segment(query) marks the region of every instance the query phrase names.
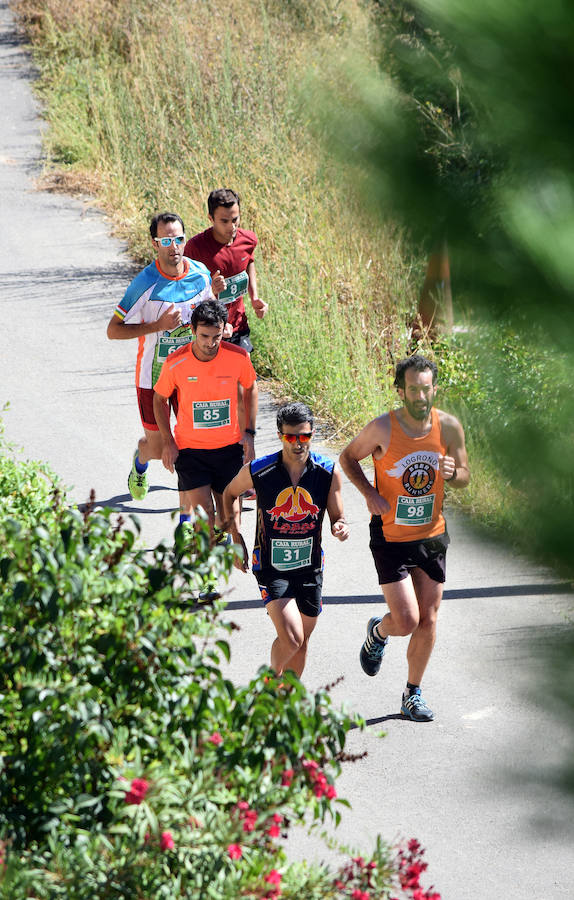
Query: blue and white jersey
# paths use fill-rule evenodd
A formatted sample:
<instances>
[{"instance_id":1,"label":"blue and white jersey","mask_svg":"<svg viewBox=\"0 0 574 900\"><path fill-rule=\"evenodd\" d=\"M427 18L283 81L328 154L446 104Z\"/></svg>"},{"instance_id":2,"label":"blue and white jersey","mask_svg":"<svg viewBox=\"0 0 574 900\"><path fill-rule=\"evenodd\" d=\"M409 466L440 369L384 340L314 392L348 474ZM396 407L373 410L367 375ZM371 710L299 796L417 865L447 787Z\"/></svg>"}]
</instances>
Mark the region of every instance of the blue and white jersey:
<instances>
[{"instance_id":1,"label":"blue and white jersey","mask_svg":"<svg viewBox=\"0 0 574 900\"><path fill-rule=\"evenodd\" d=\"M184 258L185 271L181 276L172 278L164 274L155 261L144 268L131 282L115 312L119 319L127 324L142 324L156 321L173 302L180 309L182 324L172 332L155 332L139 337L136 365L136 386L143 388L152 388L159 375L163 363L169 354L192 339L190 322L193 309L200 303L213 297L209 270L202 263Z\"/></svg>"}]
</instances>

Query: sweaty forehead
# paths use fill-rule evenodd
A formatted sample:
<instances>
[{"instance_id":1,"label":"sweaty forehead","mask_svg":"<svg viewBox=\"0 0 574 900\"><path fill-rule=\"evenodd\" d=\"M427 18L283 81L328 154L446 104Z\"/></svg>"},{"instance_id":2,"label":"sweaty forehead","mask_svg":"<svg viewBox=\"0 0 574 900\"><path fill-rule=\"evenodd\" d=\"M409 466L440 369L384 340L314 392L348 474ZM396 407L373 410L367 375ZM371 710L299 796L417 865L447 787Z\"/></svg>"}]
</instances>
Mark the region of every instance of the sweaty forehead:
<instances>
[{"instance_id":1,"label":"sweaty forehead","mask_svg":"<svg viewBox=\"0 0 574 900\"><path fill-rule=\"evenodd\" d=\"M294 425L291 425L287 423L283 423L283 433L291 433L296 434L308 432L312 431L312 427L308 421Z\"/></svg>"},{"instance_id":2,"label":"sweaty forehead","mask_svg":"<svg viewBox=\"0 0 574 900\"><path fill-rule=\"evenodd\" d=\"M157 237L170 236L175 236L183 233L181 225L177 220L173 222L159 222L157 226Z\"/></svg>"},{"instance_id":3,"label":"sweaty forehead","mask_svg":"<svg viewBox=\"0 0 574 900\"><path fill-rule=\"evenodd\" d=\"M236 203L231 207L227 208L222 206L218 207L214 210L214 217L221 220L226 219L231 219L235 218L239 216L239 207Z\"/></svg>"},{"instance_id":4,"label":"sweaty forehead","mask_svg":"<svg viewBox=\"0 0 574 900\"><path fill-rule=\"evenodd\" d=\"M412 368L405 371L405 386L414 385L418 386L423 385L432 385L433 381L432 371L428 369L422 371L418 371Z\"/></svg>"}]
</instances>

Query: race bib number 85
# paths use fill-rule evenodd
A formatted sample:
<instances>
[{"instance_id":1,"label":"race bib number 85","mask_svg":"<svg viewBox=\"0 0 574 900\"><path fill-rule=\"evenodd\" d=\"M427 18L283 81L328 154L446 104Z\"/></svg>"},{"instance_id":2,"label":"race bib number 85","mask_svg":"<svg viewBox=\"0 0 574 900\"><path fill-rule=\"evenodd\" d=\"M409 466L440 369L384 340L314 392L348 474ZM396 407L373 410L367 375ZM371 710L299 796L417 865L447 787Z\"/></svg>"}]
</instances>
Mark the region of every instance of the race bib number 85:
<instances>
[{"instance_id":1,"label":"race bib number 85","mask_svg":"<svg viewBox=\"0 0 574 900\"><path fill-rule=\"evenodd\" d=\"M193 426L198 429L224 427L230 424L230 399L213 401L198 401L193 403Z\"/></svg>"}]
</instances>

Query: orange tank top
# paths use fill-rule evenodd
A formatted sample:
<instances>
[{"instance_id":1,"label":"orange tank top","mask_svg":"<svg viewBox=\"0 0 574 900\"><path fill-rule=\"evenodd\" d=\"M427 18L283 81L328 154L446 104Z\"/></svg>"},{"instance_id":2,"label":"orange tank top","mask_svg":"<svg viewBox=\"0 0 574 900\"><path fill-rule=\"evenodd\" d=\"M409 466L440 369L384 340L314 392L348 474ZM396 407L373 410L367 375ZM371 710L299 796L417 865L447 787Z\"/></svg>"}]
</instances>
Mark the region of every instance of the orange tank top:
<instances>
[{"instance_id":1,"label":"orange tank top","mask_svg":"<svg viewBox=\"0 0 574 900\"><path fill-rule=\"evenodd\" d=\"M390 509L382 518L382 529L385 539L390 542L413 541L435 537L445 532L445 522L442 512L444 489L444 481L438 470L438 456L446 453L446 446L443 440L438 412L434 407L431 411L431 429L426 435L419 437L408 436L401 427L394 411L390 411L391 435L389 446L383 457L374 460L376 490L390 503Z\"/></svg>"}]
</instances>

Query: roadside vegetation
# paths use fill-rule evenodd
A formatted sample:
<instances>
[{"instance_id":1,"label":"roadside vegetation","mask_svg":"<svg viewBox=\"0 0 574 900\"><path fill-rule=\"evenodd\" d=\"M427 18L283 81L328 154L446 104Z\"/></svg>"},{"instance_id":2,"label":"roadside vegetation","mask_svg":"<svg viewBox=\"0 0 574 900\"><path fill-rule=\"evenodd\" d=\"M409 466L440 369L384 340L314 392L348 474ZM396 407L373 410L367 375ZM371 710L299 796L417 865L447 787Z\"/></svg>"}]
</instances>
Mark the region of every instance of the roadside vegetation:
<instances>
[{"instance_id":1,"label":"roadside vegetation","mask_svg":"<svg viewBox=\"0 0 574 900\"><path fill-rule=\"evenodd\" d=\"M189 234L207 227L205 200L213 186L232 186L242 195L243 224L257 231L260 292L270 305L270 313L262 323L252 317L256 369L283 394L305 399L331 427L334 442L345 440L377 413L397 402L390 380L395 361L417 348L438 359L442 380L441 404L460 415L466 428L473 474L471 489L448 499L465 505L479 523L528 547L532 542L527 492L504 476L485 423L498 416L501 403L506 417L513 417L491 372L505 365L511 347L512 376L518 384L537 370L541 347L535 330L525 336L503 315L489 326L472 319L465 269L453 258L456 335L433 345L424 333L417 345L411 336L429 248L442 232L440 214L425 234L422 216L381 220L381 192L375 183L363 194L354 189L364 178L370 131L377 120L353 119L353 103L339 74L346 58L372 72L387 70L419 109L426 158L436 166L445 197L457 192L472 206L476 185L498 177L502 159L483 150L476 115L451 58L452 49L438 32L422 26L408 4L365 0L249 0L232 8L210 0L183 0L169 8L139 0L79 0L71 5L60 0L14 0L41 75L37 87L45 104L47 161L44 183L53 188L91 192L112 216L117 233L126 239L135 259L150 259L147 222L157 209L174 208L182 214ZM553 416L552 375L520 396L529 415ZM327 155L334 123L347 142L342 159ZM411 75L396 47L424 60L424 68ZM340 99L346 120L339 122L323 98L328 92ZM399 173L403 151L393 149ZM311 89L319 83L323 91L314 98Z\"/></svg>"},{"instance_id":2,"label":"roadside vegetation","mask_svg":"<svg viewBox=\"0 0 574 900\"><path fill-rule=\"evenodd\" d=\"M390 384L394 362L412 351L411 329L424 276L425 258L409 244L408 234L390 221L383 226L377 209L356 199L337 163L327 158L319 140L308 131L312 113L300 92L304 74L324 71L326 60L352 51L376 59L381 45L369 5L357 0L326 0L311 4L296 0L250 0L231 9L216 2L183 0L166 11L161 5L131 0L81 0L71 5L58 0L17 0L16 7L34 50L41 77L38 84L49 126L45 136L47 163L43 182L52 188L92 193L112 216L117 233L127 240L133 257L143 261L151 258L146 223L157 209L174 208L182 214L189 234L207 227L206 196L214 186L231 186L241 194L244 226L255 229L261 242L257 262L261 294L271 305L265 321L252 320L256 369L282 393L307 400L341 443L396 398ZM450 365L450 345L439 350L450 371L444 402L448 407L451 382L460 395L469 381L457 347ZM484 490L468 503L482 509ZM425 340L421 350L437 355Z\"/></svg>"},{"instance_id":3,"label":"roadside vegetation","mask_svg":"<svg viewBox=\"0 0 574 900\"><path fill-rule=\"evenodd\" d=\"M221 668L231 651L226 637L234 626L222 617L223 602L204 603L197 596L215 578L226 580L232 568L233 549L211 545L207 523L198 518L194 537L176 528L175 542L146 551L137 545L138 519L123 521L109 511L70 508L57 480L44 465L15 459L0 435L0 896L4 900L109 900L247 899L256 900L330 900L390 898L440 900L439 894L420 885L426 866L417 840L391 848L375 835L368 854L340 848L340 868L288 862L284 843L293 824L318 827L326 820L338 821L347 801L338 797L335 782L341 768L355 759L344 751L348 729L364 723L335 708L331 696L335 684L310 693L291 672L279 679L265 666L246 686L234 686Z\"/></svg>"}]
</instances>

